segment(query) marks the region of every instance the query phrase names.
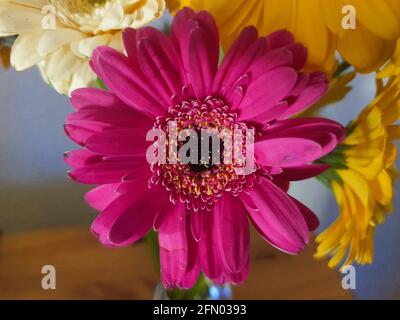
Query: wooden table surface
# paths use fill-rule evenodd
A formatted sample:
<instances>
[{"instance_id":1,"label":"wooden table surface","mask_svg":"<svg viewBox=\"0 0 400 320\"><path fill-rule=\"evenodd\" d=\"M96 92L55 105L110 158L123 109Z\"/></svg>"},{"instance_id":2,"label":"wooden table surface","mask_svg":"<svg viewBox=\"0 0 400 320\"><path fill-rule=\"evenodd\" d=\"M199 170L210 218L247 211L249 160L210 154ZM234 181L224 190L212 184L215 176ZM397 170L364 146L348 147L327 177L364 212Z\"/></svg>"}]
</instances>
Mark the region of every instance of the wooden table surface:
<instances>
[{"instance_id":1,"label":"wooden table surface","mask_svg":"<svg viewBox=\"0 0 400 320\"><path fill-rule=\"evenodd\" d=\"M140 243L121 249L110 249L102 247L86 228L77 228L73 229L49 230L17 235L0 237L0 299L151 299L155 287L160 279L155 269L146 244ZM293 256L282 253L266 244L256 235L252 235L252 259L249 279L245 284L234 288L234 298L241 299L351 299L350 293L342 289L340 283L340 275L327 267L326 261L317 261L311 258L316 246L312 244L298 256ZM56 269L56 290L43 290L41 286L42 277L41 270L44 265L53 265Z\"/></svg>"}]
</instances>

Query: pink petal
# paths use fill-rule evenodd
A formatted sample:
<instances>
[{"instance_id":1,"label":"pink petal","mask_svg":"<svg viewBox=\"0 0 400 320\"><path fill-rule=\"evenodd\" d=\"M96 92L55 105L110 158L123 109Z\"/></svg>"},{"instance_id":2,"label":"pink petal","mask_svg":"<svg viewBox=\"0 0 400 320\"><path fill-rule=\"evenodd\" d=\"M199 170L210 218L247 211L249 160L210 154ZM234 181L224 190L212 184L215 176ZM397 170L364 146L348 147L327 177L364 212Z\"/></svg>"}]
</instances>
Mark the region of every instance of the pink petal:
<instances>
[{"instance_id":1,"label":"pink petal","mask_svg":"<svg viewBox=\"0 0 400 320\"><path fill-rule=\"evenodd\" d=\"M79 121L86 121L97 122L111 125L119 127L140 127L144 131L146 131L153 126L154 121L140 113L136 112L132 109L123 105L111 105L106 107L102 106L87 106L82 108L78 111L71 114L67 119L67 124L73 121L76 126Z\"/></svg>"},{"instance_id":2,"label":"pink petal","mask_svg":"<svg viewBox=\"0 0 400 320\"><path fill-rule=\"evenodd\" d=\"M99 211L103 211L106 207L120 196L116 191L119 183L113 184L105 184L95 188L90 191L85 195L85 199L88 204L93 208Z\"/></svg>"},{"instance_id":3,"label":"pink petal","mask_svg":"<svg viewBox=\"0 0 400 320\"><path fill-rule=\"evenodd\" d=\"M297 99L298 96L302 94L302 93L307 87L309 83L310 79L310 78L309 74L305 73L298 73L298 76L297 81L294 87L290 93L291 100L292 99Z\"/></svg>"},{"instance_id":4,"label":"pink petal","mask_svg":"<svg viewBox=\"0 0 400 320\"><path fill-rule=\"evenodd\" d=\"M291 181L298 181L308 179L320 175L330 167L330 165L324 164L308 164L300 166L284 168L282 173L273 176L275 179Z\"/></svg>"},{"instance_id":5,"label":"pink petal","mask_svg":"<svg viewBox=\"0 0 400 320\"><path fill-rule=\"evenodd\" d=\"M152 226L156 213L160 210L165 209L165 207L168 202L168 198L165 191L158 195L158 201L154 201L154 190L148 190L146 185L141 188L148 191L141 197L127 207L122 206L123 211L113 223L109 232L109 239L111 243L117 246L126 246L142 238L148 233ZM122 208L113 203L102 212L104 215L108 213L113 214L115 209L117 211ZM133 198L131 194L127 194L120 197L126 197L126 199L131 199Z\"/></svg>"},{"instance_id":6,"label":"pink petal","mask_svg":"<svg viewBox=\"0 0 400 320\"><path fill-rule=\"evenodd\" d=\"M103 132L90 136L85 143L86 148L91 151L109 156L114 156L127 155L145 158L146 151L151 142L146 141L146 137L147 131L143 131L142 128L134 127L128 129L116 129Z\"/></svg>"},{"instance_id":7,"label":"pink petal","mask_svg":"<svg viewBox=\"0 0 400 320\"><path fill-rule=\"evenodd\" d=\"M82 88L74 91L72 93L70 100L71 105L77 110L81 109L85 107L90 107L94 106L99 107L106 107L114 105L123 104L112 92L96 88Z\"/></svg>"},{"instance_id":8,"label":"pink petal","mask_svg":"<svg viewBox=\"0 0 400 320\"><path fill-rule=\"evenodd\" d=\"M209 215L213 213L211 213L206 211L200 210L197 212L190 212L190 220L191 232L194 239L198 242L202 237L205 231L204 228L204 223L205 215Z\"/></svg>"},{"instance_id":9,"label":"pink petal","mask_svg":"<svg viewBox=\"0 0 400 320\"><path fill-rule=\"evenodd\" d=\"M270 139L288 137L295 137L312 140L320 144L323 149L323 154L326 154L332 151L335 146L343 141L345 137L345 130L343 126L336 122L331 120L318 118L297 118L295 119L290 119L278 121L265 130L263 131L261 139Z\"/></svg>"},{"instance_id":10,"label":"pink petal","mask_svg":"<svg viewBox=\"0 0 400 320\"><path fill-rule=\"evenodd\" d=\"M319 220L317 216L306 206L295 198L291 197L292 201L297 205L305 220L307 224L309 231L313 231L317 229L319 226Z\"/></svg>"},{"instance_id":11,"label":"pink petal","mask_svg":"<svg viewBox=\"0 0 400 320\"><path fill-rule=\"evenodd\" d=\"M172 26L173 40L180 52L188 83L189 86L194 90L194 94L200 99L210 95L215 75L217 70L219 57L219 40L217 28L214 20L208 12L202 11L195 14L190 8L186 8L177 13Z\"/></svg>"},{"instance_id":12,"label":"pink petal","mask_svg":"<svg viewBox=\"0 0 400 320\"><path fill-rule=\"evenodd\" d=\"M228 94L233 88L238 79L244 75L251 77L250 71L249 69L254 66L255 63L259 58L264 57L268 50L267 42L264 38L260 38L253 42L251 46L243 51L235 54L234 59L231 63L231 65L224 66L224 63L222 64L219 72L220 76L217 76L217 80L221 76L221 83L218 87L214 86L215 91L220 86L220 90L216 92L224 96ZM250 39L242 39L247 41L252 40ZM239 50L243 48L239 47L236 49ZM229 68L225 72L224 68ZM251 36L251 28L249 36ZM237 106L233 106L234 108Z\"/></svg>"},{"instance_id":13,"label":"pink petal","mask_svg":"<svg viewBox=\"0 0 400 320\"><path fill-rule=\"evenodd\" d=\"M131 28L127 28L123 31L122 35L124 47L128 57L128 59L132 67L133 68L137 70L139 67L138 63L137 42L137 37L138 31L135 29Z\"/></svg>"},{"instance_id":14,"label":"pink petal","mask_svg":"<svg viewBox=\"0 0 400 320\"><path fill-rule=\"evenodd\" d=\"M246 280L248 276L249 272L250 258L248 257L241 271L236 273L233 273L228 270L224 269L223 273L217 278L212 281L216 284L223 285L229 283L237 285L239 284L243 284Z\"/></svg>"},{"instance_id":15,"label":"pink petal","mask_svg":"<svg viewBox=\"0 0 400 320\"><path fill-rule=\"evenodd\" d=\"M165 218L158 232L159 237L160 253L161 279L165 288L173 288L178 286L184 276L187 269L188 261L188 243L186 231L186 210L184 204L179 203L177 206L170 205L166 212Z\"/></svg>"},{"instance_id":16,"label":"pink petal","mask_svg":"<svg viewBox=\"0 0 400 320\"><path fill-rule=\"evenodd\" d=\"M137 185L137 191L134 193L120 195L117 199L110 203L98 216L92 224L92 232L99 237L99 241L108 246L126 246L142 238L151 228L155 215L159 209L166 205L168 201L167 194L162 188L157 188L150 191L146 185ZM158 195L159 201L152 201L155 193Z\"/></svg>"},{"instance_id":17,"label":"pink petal","mask_svg":"<svg viewBox=\"0 0 400 320\"><path fill-rule=\"evenodd\" d=\"M69 165L74 168L77 168L96 163L102 162L103 156L89 151L85 149L77 149L79 150L70 151L65 153L64 156L64 161Z\"/></svg>"},{"instance_id":18,"label":"pink petal","mask_svg":"<svg viewBox=\"0 0 400 320\"><path fill-rule=\"evenodd\" d=\"M217 70L219 53L219 43L211 43L206 31L200 28L196 28L191 31L189 41L188 57L183 57L187 70L189 70L188 76L188 80L191 84L195 93L198 98L203 98L211 94L212 87L214 78Z\"/></svg>"},{"instance_id":19,"label":"pink petal","mask_svg":"<svg viewBox=\"0 0 400 320\"><path fill-rule=\"evenodd\" d=\"M133 193L137 193L138 185L148 187L149 183L149 180L152 175L151 171L150 166L146 165L144 166L135 168L122 178L122 182L118 186L116 191L120 194Z\"/></svg>"},{"instance_id":20,"label":"pink petal","mask_svg":"<svg viewBox=\"0 0 400 320\"><path fill-rule=\"evenodd\" d=\"M297 74L293 69L286 67L282 67L271 70L253 82L251 82L244 98L238 108L240 111L239 120L246 120L257 119L257 116L262 114L272 108L288 95L296 83L297 78ZM277 113L272 113L270 121L271 120L280 115Z\"/></svg>"},{"instance_id":21,"label":"pink petal","mask_svg":"<svg viewBox=\"0 0 400 320\"><path fill-rule=\"evenodd\" d=\"M262 183L257 185L247 193L242 192L240 196L254 224L265 239L267 241L285 252L296 254L303 248L308 241L308 228L302 214L295 203L291 200L289 196L264 177Z\"/></svg>"},{"instance_id":22,"label":"pink petal","mask_svg":"<svg viewBox=\"0 0 400 320\"><path fill-rule=\"evenodd\" d=\"M84 121L76 120L68 120L68 122L64 125L64 129L65 133L71 140L80 145L84 145L85 141L91 136L96 133L102 132L104 130L112 126L109 124L92 121L82 120Z\"/></svg>"},{"instance_id":23,"label":"pink petal","mask_svg":"<svg viewBox=\"0 0 400 320\"><path fill-rule=\"evenodd\" d=\"M199 242L199 256L201 267L204 273L209 279L213 280L217 279L221 276L222 272L222 267L220 258L219 254L220 252L217 247L216 240L218 230L216 225L215 227L215 221L213 212L204 216L203 223L204 232Z\"/></svg>"},{"instance_id":24,"label":"pink petal","mask_svg":"<svg viewBox=\"0 0 400 320\"><path fill-rule=\"evenodd\" d=\"M246 261L240 271L241 272L233 273L227 273L227 278L231 280L228 282L238 285L242 284L247 280L249 273L250 257L248 257Z\"/></svg>"},{"instance_id":25,"label":"pink petal","mask_svg":"<svg viewBox=\"0 0 400 320\"><path fill-rule=\"evenodd\" d=\"M105 83L107 87L119 97L125 103L139 111L153 117L164 114L169 106L162 104L160 98L150 85L146 82L145 77L134 70L127 57L110 47L98 47L93 53L91 62L94 65L99 76Z\"/></svg>"},{"instance_id":26,"label":"pink petal","mask_svg":"<svg viewBox=\"0 0 400 320\"><path fill-rule=\"evenodd\" d=\"M279 48L270 51L259 57L251 64L247 71L251 76L252 81L254 81L267 72L274 69L281 67L292 67L293 63L293 55L291 51L286 48Z\"/></svg>"},{"instance_id":27,"label":"pink petal","mask_svg":"<svg viewBox=\"0 0 400 320\"><path fill-rule=\"evenodd\" d=\"M308 55L308 51L306 47L305 48L302 44L296 43L294 44L293 44L288 47L291 51L293 55L293 59L294 58L292 67L297 70L299 70L303 68L306 63Z\"/></svg>"},{"instance_id":28,"label":"pink petal","mask_svg":"<svg viewBox=\"0 0 400 320\"><path fill-rule=\"evenodd\" d=\"M290 45L294 42L294 38L293 34L286 30L279 30L269 34L266 38L270 49L274 49L284 47L286 47Z\"/></svg>"},{"instance_id":29,"label":"pink petal","mask_svg":"<svg viewBox=\"0 0 400 320\"><path fill-rule=\"evenodd\" d=\"M259 164L271 167L292 167L302 165L315 160L321 157L323 149L319 144L311 140L300 138L276 138L255 142L255 150L256 160Z\"/></svg>"},{"instance_id":30,"label":"pink petal","mask_svg":"<svg viewBox=\"0 0 400 320\"><path fill-rule=\"evenodd\" d=\"M105 184L121 182L122 178L131 171L135 170L139 166L146 164L145 158L137 162L130 160L132 161L106 162L108 161L88 165L77 169L71 170L68 174L71 179L78 182L86 184Z\"/></svg>"},{"instance_id":31,"label":"pink petal","mask_svg":"<svg viewBox=\"0 0 400 320\"><path fill-rule=\"evenodd\" d=\"M306 109L311 106L315 103L327 92L328 88L328 80L326 76L322 78L320 77L320 73L318 73L319 81L315 82L313 78L313 74L310 75L309 85L301 92L299 96L296 100L288 109L284 114L279 117L282 119L287 118Z\"/></svg>"},{"instance_id":32,"label":"pink petal","mask_svg":"<svg viewBox=\"0 0 400 320\"><path fill-rule=\"evenodd\" d=\"M258 38L258 33L256 27L246 27L241 33L237 39L226 54L216 76L213 88L213 92L220 92L225 85L226 87L228 80L228 76L234 71L238 73L231 79L239 78L243 72L239 70L233 69L233 68L237 67L237 62L239 58L247 52L247 51Z\"/></svg>"},{"instance_id":33,"label":"pink petal","mask_svg":"<svg viewBox=\"0 0 400 320\"><path fill-rule=\"evenodd\" d=\"M216 237L217 246L220 253L221 261L226 269L233 273L241 272L249 258L250 242L249 228L245 209L239 199L227 193L216 203L214 214L215 216L215 228L217 228Z\"/></svg>"},{"instance_id":34,"label":"pink petal","mask_svg":"<svg viewBox=\"0 0 400 320\"><path fill-rule=\"evenodd\" d=\"M287 193L290 187L290 181L278 179L274 177L272 181L275 185L279 187L283 192Z\"/></svg>"},{"instance_id":35,"label":"pink petal","mask_svg":"<svg viewBox=\"0 0 400 320\"><path fill-rule=\"evenodd\" d=\"M138 44L137 49L138 63L144 75L146 75L147 81L150 82L162 97L165 104L170 105L172 97L181 93L182 87L186 85L186 81L181 60L176 49L172 44L169 38L155 28L145 27L139 30L138 35Z\"/></svg>"},{"instance_id":36,"label":"pink petal","mask_svg":"<svg viewBox=\"0 0 400 320\"><path fill-rule=\"evenodd\" d=\"M280 67L289 66L292 64L293 58L292 53L287 48L280 48L268 52L255 58L249 65L247 69L243 71L243 75L237 79L238 80L229 87L229 82L224 82L224 86L222 91L226 101L230 103L234 111L240 104L248 89L250 83L255 81L269 71ZM232 71L238 69L237 65L232 66ZM228 75L232 75L232 73L228 73ZM218 74L222 74L220 71Z\"/></svg>"},{"instance_id":37,"label":"pink petal","mask_svg":"<svg viewBox=\"0 0 400 320\"><path fill-rule=\"evenodd\" d=\"M342 141L345 137L345 130L342 125L335 121L323 118L311 118L298 118L281 120L276 122L268 128L263 132L263 137L282 137L292 135L294 134L299 135L303 132L307 131L310 132L328 132L332 133L337 136L338 141Z\"/></svg>"},{"instance_id":38,"label":"pink petal","mask_svg":"<svg viewBox=\"0 0 400 320\"><path fill-rule=\"evenodd\" d=\"M187 240L188 252L188 259L186 269L184 274L182 278L178 283L178 287L185 289L189 289L193 287L196 283L200 274L201 268L199 261L198 245L194 239L190 235L189 225L187 222L186 227Z\"/></svg>"},{"instance_id":39,"label":"pink petal","mask_svg":"<svg viewBox=\"0 0 400 320\"><path fill-rule=\"evenodd\" d=\"M173 20L171 28L172 33L172 37L178 48L179 46L180 40L183 35L184 37L184 33L183 31L186 24L188 20L193 20L191 19L195 16L195 12L192 9L188 7L184 7L183 9L178 11Z\"/></svg>"}]
</instances>

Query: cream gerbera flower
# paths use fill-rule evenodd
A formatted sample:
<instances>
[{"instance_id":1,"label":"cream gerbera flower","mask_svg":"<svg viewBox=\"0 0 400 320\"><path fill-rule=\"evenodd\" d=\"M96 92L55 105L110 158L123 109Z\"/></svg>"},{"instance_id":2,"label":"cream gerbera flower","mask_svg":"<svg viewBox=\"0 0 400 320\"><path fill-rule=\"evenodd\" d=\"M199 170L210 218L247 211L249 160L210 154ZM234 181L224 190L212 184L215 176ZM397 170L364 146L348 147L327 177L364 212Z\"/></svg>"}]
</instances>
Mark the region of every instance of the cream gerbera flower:
<instances>
[{"instance_id":1,"label":"cream gerbera flower","mask_svg":"<svg viewBox=\"0 0 400 320\"><path fill-rule=\"evenodd\" d=\"M61 94L70 94L75 88L95 86L96 76L90 68L88 62L94 49L101 45L106 45L122 51L122 30L128 27L139 28L160 17L165 10L165 0L0 0L0 36L19 35L12 48L11 55L11 64L19 71L38 65L45 80ZM56 25L51 26L52 18Z\"/></svg>"}]
</instances>

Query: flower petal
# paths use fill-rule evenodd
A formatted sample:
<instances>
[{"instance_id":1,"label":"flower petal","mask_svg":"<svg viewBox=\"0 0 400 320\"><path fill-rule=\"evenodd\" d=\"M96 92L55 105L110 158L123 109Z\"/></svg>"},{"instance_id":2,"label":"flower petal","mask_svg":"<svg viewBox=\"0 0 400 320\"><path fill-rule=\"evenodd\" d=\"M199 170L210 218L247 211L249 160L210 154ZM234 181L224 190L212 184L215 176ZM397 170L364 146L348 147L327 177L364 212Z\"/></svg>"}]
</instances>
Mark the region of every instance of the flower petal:
<instances>
[{"instance_id":1,"label":"flower petal","mask_svg":"<svg viewBox=\"0 0 400 320\"><path fill-rule=\"evenodd\" d=\"M110 130L95 134L91 136L86 140L85 145L88 150L108 156L118 156L123 155L136 156L145 158L146 150L151 142L146 142L146 137L147 131L143 131L142 128L124 128L118 129Z\"/></svg>"},{"instance_id":2,"label":"flower petal","mask_svg":"<svg viewBox=\"0 0 400 320\"><path fill-rule=\"evenodd\" d=\"M85 195L85 199L88 204L93 208L100 211L104 210L105 208L120 196L116 191L119 183L113 184L105 184L95 188L90 191Z\"/></svg>"},{"instance_id":3,"label":"flower petal","mask_svg":"<svg viewBox=\"0 0 400 320\"><path fill-rule=\"evenodd\" d=\"M291 197L292 201L297 205L305 220L307 224L309 232L310 231L314 231L318 228L320 223L318 217L306 206L295 198Z\"/></svg>"},{"instance_id":4,"label":"flower petal","mask_svg":"<svg viewBox=\"0 0 400 320\"><path fill-rule=\"evenodd\" d=\"M298 181L308 179L320 175L331 166L327 164L307 164L299 166L283 168L283 172L273 176L275 179L291 181Z\"/></svg>"},{"instance_id":5,"label":"flower petal","mask_svg":"<svg viewBox=\"0 0 400 320\"><path fill-rule=\"evenodd\" d=\"M68 174L71 179L78 182L86 184L101 184L114 183L121 182L122 178L127 174L132 171L139 166L142 166L147 163L145 158L141 157L140 159L121 161L105 161L97 163L84 166L70 171Z\"/></svg>"},{"instance_id":6,"label":"flower petal","mask_svg":"<svg viewBox=\"0 0 400 320\"><path fill-rule=\"evenodd\" d=\"M163 193L159 193L160 201L149 201L150 198L154 196L154 192L164 192L161 188L154 190L149 190L146 185L138 186L137 192L128 194L119 195L116 199L106 206L100 214L96 218L92 225L91 230L105 246L125 246L140 239L149 231L152 225L155 214L163 204L162 199L164 200ZM96 199L95 205L99 204ZM147 210L142 210L145 206ZM149 202L146 207L146 201Z\"/></svg>"},{"instance_id":7,"label":"flower petal","mask_svg":"<svg viewBox=\"0 0 400 320\"><path fill-rule=\"evenodd\" d=\"M128 105L143 113L153 116L163 115L166 112L168 105L163 105L150 85L146 82L145 77L134 71L127 57L113 49L106 47L99 47L94 51L91 62L95 71L105 83L107 87L119 97L123 101Z\"/></svg>"},{"instance_id":8,"label":"flower petal","mask_svg":"<svg viewBox=\"0 0 400 320\"><path fill-rule=\"evenodd\" d=\"M241 272L248 260L249 256L250 237L246 211L241 202L238 198L234 197L227 192L217 203L214 211L216 227L220 229L216 234L216 241L218 249L220 253L221 261L226 269L233 273Z\"/></svg>"},{"instance_id":9,"label":"flower petal","mask_svg":"<svg viewBox=\"0 0 400 320\"><path fill-rule=\"evenodd\" d=\"M158 231L159 238L160 252L161 278L165 288L173 288L178 286L184 276L187 269L188 261L188 243L186 231L186 210L184 204L179 203L177 206L170 205L166 212L164 220Z\"/></svg>"},{"instance_id":10,"label":"flower petal","mask_svg":"<svg viewBox=\"0 0 400 320\"><path fill-rule=\"evenodd\" d=\"M159 210L164 209L168 201L168 197L165 191L160 188L157 190L148 190L147 186L142 186L142 190L138 190L137 194L124 194L107 207L96 220L97 224L101 224L109 232L102 236L108 236L108 241L115 246L126 246L142 238L152 227L155 216ZM155 192L157 193L159 201L153 201Z\"/></svg>"},{"instance_id":11,"label":"flower petal","mask_svg":"<svg viewBox=\"0 0 400 320\"><path fill-rule=\"evenodd\" d=\"M171 104L171 98L177 94L181 93L182 87L186 85L185 77L182 64L177 51L172 44L169 38L155 28L144 27L138 31L137 38L137 62L147 79L163 97L164 101L167 105Z\"/></svg>"},{"instance_id":12,"label":"flower petal","mask_svg":"<svg viewBox=\"0 0 400 320\"><path fill-rule=\"evenodd\" d=\"M213 212L204 211L203 224L204 232L199 242L199 254L201 267L203 271L208 278L212 280L218 279L222 273L222 267L220 258L219 254L220 252L217 247L216 241L218 230L218 226L215 225L215 221Z\"/></svg>"},{"instance_id":13,"label":"flower petal","mask_svg":"<svg viewBox=\"0 0 400 320\"><path fill-rule=\"evenodd\" d=\"M308 228L304 218L297 206L285 192L263 177L261 184L257 185L247 193L241 192L240 196L254 224L266 241L286 252L296 254L302 249L309 240L308 233Z\"/></svg>"},{"instance_id":14,"label":"flower petal","mask_svg":"<svg viewBox=\"0 0 400 320\"><path fill-rule=\"evenodd\" d=\"M323 153L322 147L317 143L309 139L297 138L276 138L255 142L255 150L256 160L259 164L271 167L291 167L303 165L321 157Z\"/></svg>"},{"instance_id":15,"label":"flower petal","mask_svg":"<svg viewBox=\"0 0 400 320\"><path fill-rule=\"evenodd\" d=\"M297 73L291 68L283 67L274 69L266 73L253 82L251 82L242 101L238 107L239 113L239 120L246 120L257 119L257 116L262 114L267 111L271 110L274 106L280 102L288 95L295 85L297 78ZM279 113L275 112L271 112L270 120L278 117Z\"/></svg>"}]
</instances>

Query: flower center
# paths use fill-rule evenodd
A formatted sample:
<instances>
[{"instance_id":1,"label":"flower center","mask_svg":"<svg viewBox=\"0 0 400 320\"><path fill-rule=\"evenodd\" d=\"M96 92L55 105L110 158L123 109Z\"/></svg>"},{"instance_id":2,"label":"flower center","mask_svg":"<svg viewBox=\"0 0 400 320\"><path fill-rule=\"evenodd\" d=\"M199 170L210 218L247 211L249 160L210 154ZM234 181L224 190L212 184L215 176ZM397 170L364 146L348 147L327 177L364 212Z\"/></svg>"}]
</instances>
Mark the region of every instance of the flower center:
<instances>
[{"instance_id":1,"label":"flower center","mask_svg":"<svg viewBox=\"0 0 400 320\"><path fill-rule=\"evenodd\" d=\"M168 141L167 160L165 164L156 163L152 165L153 176L150 183L161 183L171 194L170 198L173 203L181 202L186 204L187 208L194 211L203 210L211 210L214 204L226 190L234 195L238 195L246 186L254 180L254 174L247 175L239 174L237 169L243 166L243 158L234 159L234 155L238 154L244 156L246 150L245 145L246 139L242 139L239 143L235 143L233 135L237 136L238 131L241 135L245 135L248 129L245 124L237 121L237 115L229 110L229 108L221 99L210 97L202 101L193 99L185 101L169 108L168 116L158 118L154 126L155 129L160 129L165 132ZM187 147L192 136L182 139L181 134L188 130L197 137L189 149ZM190 159L189 163L184 163L181 157L182 154ZM179 138L175 141L170 140L173 135ZM177 159L172 164L170 159Z\"/></svg>"},{"instance_id":2,"label":"flower center","mask_svg":"<svg viewBox=\"0 0 400 320\"><path fill-rule=\"evenodd\" d=\"M96 10L102 10L106 4L110 0L48 0L49 3L55 7L58 17L65 23L76 27L80 27L86 23L90 23L90 18L95 16Z\"/></svg>"},{"instance_id":3,"label":"flower center","mask_svg":"<svg viewBox=\"0 0 400 320\"><path fill-rule=\"evenodd\" d=\"M134 15L128 19L128 18L123 15L130 15L143 5L143 1L139 0L48 0L49 3L55 7L57 15L63 23L79 29L83 32L94 33L99 33L103 31L110 31L116 29L121 29L128 26L132 21ZM111 23L110 19L115 19L114 23Z\"/></svg>"},{"instance_id":4,"label":"flower center","mask_svg":"<svg viewBox=\"0 0 400 320\"><path fill-rule=\"evenodd\" d=\"M203 150L204 142L205 137L202 138L202 131L195 131L197 136L201 138L197 142L197 154L195 154L195 162L189 162L189 166L191 171L199 173L213 169L215 166L213 163L213 159L217 159L221 164L223 161L223 141L217 136L217 142L219 145L217 150L213 150L212 140L210 144L210 139L208 139L206 148L207 149ZM191 151L189 150L186 155L189 157L191 156ZM203 153L205 155L205 159L202 158ZM189 137L186 142L188 144Z\"/></svg>"}]
</instances>

